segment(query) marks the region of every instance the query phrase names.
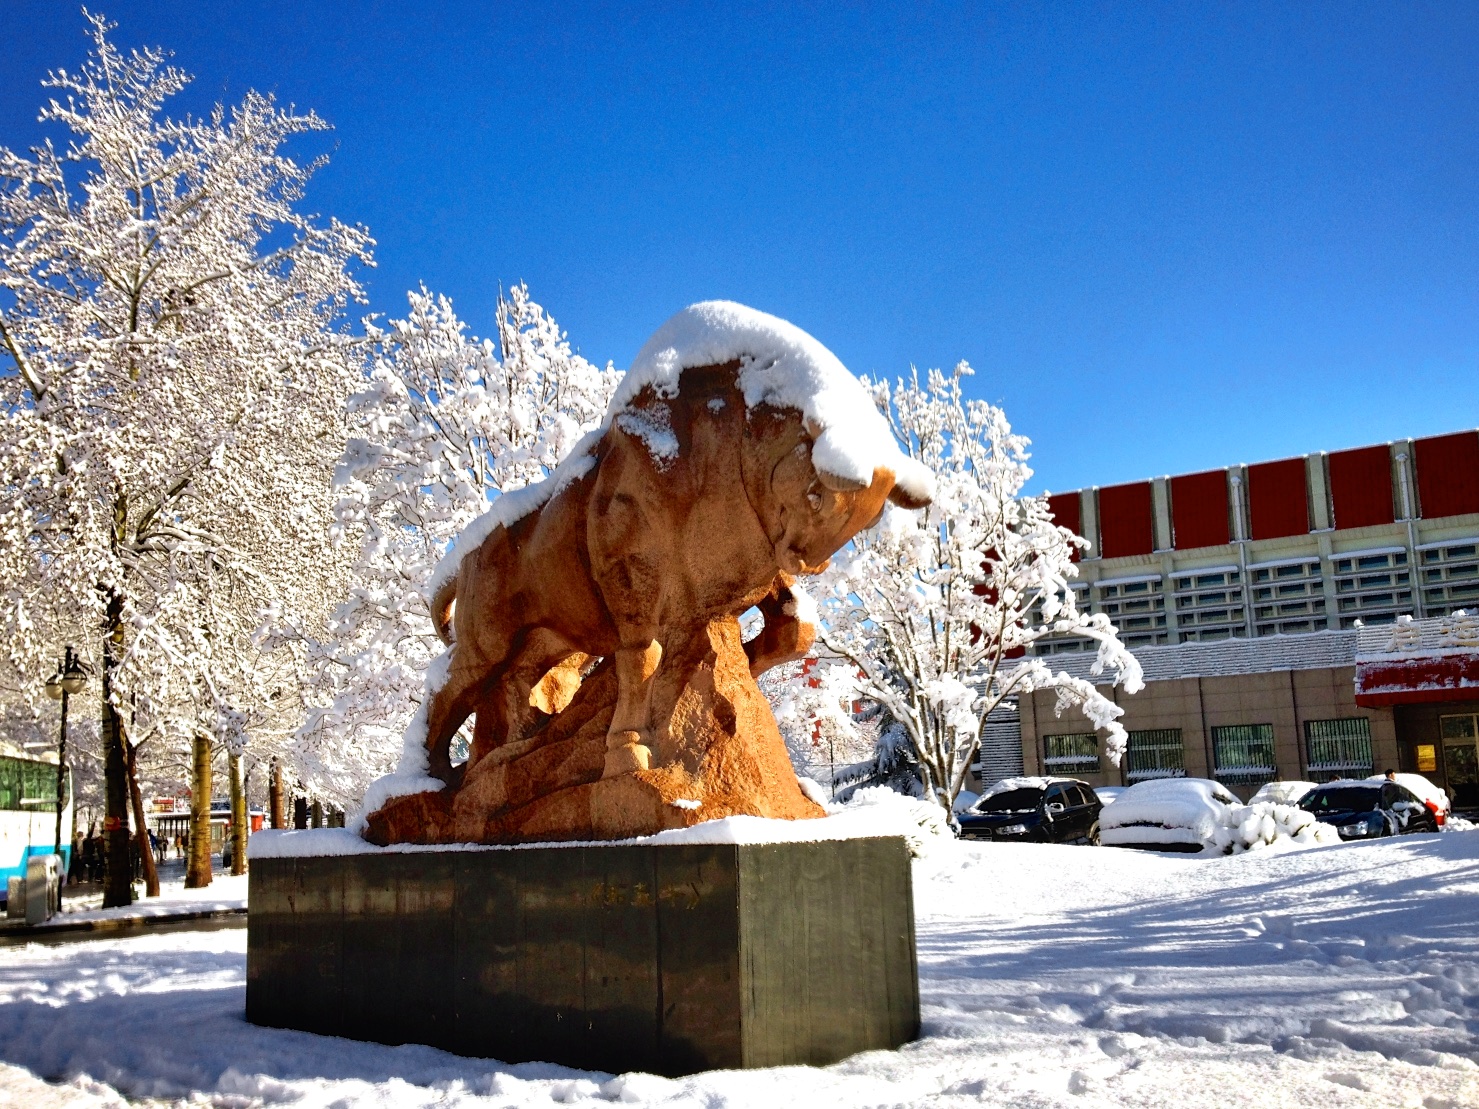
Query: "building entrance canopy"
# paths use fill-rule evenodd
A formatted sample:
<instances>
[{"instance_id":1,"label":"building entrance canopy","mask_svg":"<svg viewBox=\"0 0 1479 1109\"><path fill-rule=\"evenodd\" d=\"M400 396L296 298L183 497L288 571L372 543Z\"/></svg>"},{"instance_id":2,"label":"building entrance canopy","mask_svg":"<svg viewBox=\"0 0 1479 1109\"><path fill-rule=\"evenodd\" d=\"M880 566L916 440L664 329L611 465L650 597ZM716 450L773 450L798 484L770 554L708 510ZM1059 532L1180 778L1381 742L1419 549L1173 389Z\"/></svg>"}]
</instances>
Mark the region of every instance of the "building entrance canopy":
<instances>
[{"instance_id":1,"label":"building entrance canopy","mask_svg":"<svg viewBox=\"0 0 1479 1109\"><path fill-rule=\"evenodd\" d=\"M1395 624L1360 629L1357 649L1355 691L1357 704L1368 707L1439 702L1479 700L1479 615L1457 614L1420 620L1400 616Z\"/></svg>"}]
</instances>

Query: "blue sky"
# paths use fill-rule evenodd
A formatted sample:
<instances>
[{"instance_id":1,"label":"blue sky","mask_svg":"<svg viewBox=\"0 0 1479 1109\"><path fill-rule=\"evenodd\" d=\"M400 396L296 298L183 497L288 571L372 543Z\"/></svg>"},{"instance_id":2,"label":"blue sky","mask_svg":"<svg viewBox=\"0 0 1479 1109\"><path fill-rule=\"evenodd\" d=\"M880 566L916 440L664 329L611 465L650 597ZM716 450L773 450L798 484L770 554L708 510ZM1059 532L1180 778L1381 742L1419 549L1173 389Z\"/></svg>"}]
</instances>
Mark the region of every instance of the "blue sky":
<instances>
[{"instance_id":1,"label":"blue sky","mask_svg":"<svg viewBox=\"0 0 1479 1109\"><path fill-rule=\"evenodd\" d=\"M1479 355L1479 6L1468 4L962 5L674 6L97 0L124 45L162 44L197 78L182 109L258 88L317 111L336 127L308 206L370 227L378 242L372 309L395 314L417 281L450 295L475 331L488 333L498 287L524 279L589 358L625 365L661 320L693 300L727 297L785 316L812 332L861 374L970 361L977 395L1004 405L1016 428L1034 439L1035 490L1075 488L1476 426ZM0 80L0 145L29 146L45 70L79 63L87 47L74 3L8 0Z\"/></svg>"}]
</instances>

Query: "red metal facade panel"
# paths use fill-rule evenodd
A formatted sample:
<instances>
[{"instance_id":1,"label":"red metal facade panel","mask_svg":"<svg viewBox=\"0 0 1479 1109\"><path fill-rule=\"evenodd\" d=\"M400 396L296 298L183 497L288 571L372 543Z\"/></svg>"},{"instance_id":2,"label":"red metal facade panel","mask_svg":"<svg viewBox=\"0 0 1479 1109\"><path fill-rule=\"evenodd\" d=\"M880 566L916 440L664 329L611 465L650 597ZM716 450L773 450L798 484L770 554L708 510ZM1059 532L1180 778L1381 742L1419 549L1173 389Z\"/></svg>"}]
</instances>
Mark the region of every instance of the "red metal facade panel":
<instances>
[{"instance_id":1,"label":"red metal facade panel","mask_svg":"<svg viewBox=\"0 0 1479 1109\"><path fill-rule=\"evenodd\" d=\"M1277 538L1307 533L1310 525L1307 499L1305 462L1303 458L1297 458L1248 466L1249 503L1251 539L1257 540Z\"/></svg>"},{"instance_id":2,"label":"red metal facade panel","mask_svg":"<svg viewBox=\"0 0 1479 1109\"><path fill-rule=\"evenodd\" d=\"M1099 520L1102 557L1109 558L1147 554L1154 550L1152 488L1149 482L1102 488L1099 493Z\"/></svg>"},{"instance_id":3,"label":"red metal facade panel","mask_svg":"<svg viewBox=\"0 0 1479 1109\"><path fill-rule=\"evenodd\" d=\"M1392 471L1389 448L1385 445L1331 453L1328 460L1335 528L1344 529L1392 523L1394 518Z\"/></svg>"},{"instance_id":4,"label":"red metal facade panel","mask_svg":"<svg viewBox=\"0 0 1479 1109\"><path fill-rule=\"evenodd\" d=\"M1479 512L1479 433L1472 431L1417 440L1414 447L1421 515L1428 519Z\"/></svg>"},{"instance_id":5,"label":"red metal facade panel","mask_svg":"<svg viewBox=\"0 0 1479 1109\"><path fill-rule=\"evenodd\" d=\"M1170 483L1175 548L1179 550L1228 544L1230 540L1228 521L1228 491L1226 470L1172 477Z\"/></svg>"},{"instance_id":6,"label":"red metal facade panel","mask_svg":"<svg viewBox=\"0 0 1479 1109\"><path fill-rule=\"evenodd\" d=\"M1078 492L1051 495L1048 499L1049 508L1057 524L1081 535L1081 498Z\"/></svg>"}]
</instances>

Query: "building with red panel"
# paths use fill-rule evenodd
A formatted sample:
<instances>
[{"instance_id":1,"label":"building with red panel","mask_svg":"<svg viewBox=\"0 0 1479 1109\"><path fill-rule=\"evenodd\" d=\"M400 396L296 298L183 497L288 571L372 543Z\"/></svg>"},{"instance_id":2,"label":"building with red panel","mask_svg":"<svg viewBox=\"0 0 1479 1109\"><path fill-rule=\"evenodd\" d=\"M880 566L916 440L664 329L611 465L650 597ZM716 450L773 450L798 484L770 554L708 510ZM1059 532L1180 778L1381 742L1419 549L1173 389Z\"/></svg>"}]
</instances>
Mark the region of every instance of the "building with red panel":
<instances>
[{"instance_id":1,"label":"building with red panel","mask_svg":"<svg viewBox=\"0 0 1479 1109\"><path fill-rule=\"evenodd\" d=\"M1124 767L1084 757L1082 741L1054 711L1052 693L1024 697L1020 707L1021 773L1073 773L1101 785L1171 774L1214 777L1247 795L1265 780L1343 778L1393 768L1421 773L1447 788L1466 809L1479 810L1479 615L1479 552L1479 431L1470 431L1055 495L1050 502L1056 517L1089 540L1074 587L1081 607L1108 615L1146 669L1147 688L1131 698L1114 689L1132 740ZM1055 666L1091 679L1091 642L1065 638L1038 644Z\"/></svg>"}]
</instances>

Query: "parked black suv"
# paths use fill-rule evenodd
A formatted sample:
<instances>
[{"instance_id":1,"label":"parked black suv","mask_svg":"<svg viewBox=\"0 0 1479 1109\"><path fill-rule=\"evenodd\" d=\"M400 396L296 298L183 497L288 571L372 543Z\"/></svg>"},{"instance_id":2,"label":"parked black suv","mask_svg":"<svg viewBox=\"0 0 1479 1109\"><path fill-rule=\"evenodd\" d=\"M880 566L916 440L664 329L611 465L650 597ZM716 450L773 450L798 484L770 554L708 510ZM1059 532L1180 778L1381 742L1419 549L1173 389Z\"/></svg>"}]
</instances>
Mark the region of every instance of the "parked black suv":
<instances>
[{"instance_id":1,"label":"parked black suv","mask_svg":"<svg viewBox=\"0 0 1479 1109\"><path fill-rule=\"evenodd\" d=\"M958 816L962 837L992 840L1099 844L1099 815L1102 805L1092 788L1079 780L1060 778L1017 778L998 783L972 807Z\"/></svg>"}]
</instances>

